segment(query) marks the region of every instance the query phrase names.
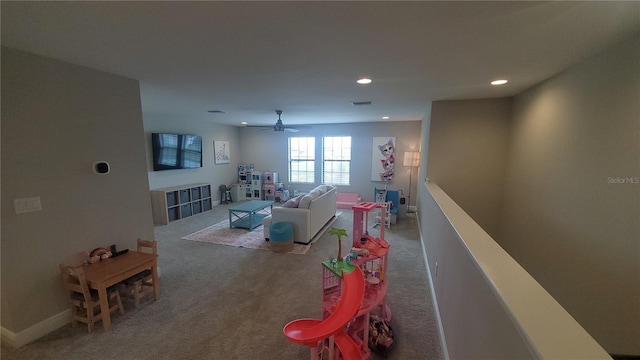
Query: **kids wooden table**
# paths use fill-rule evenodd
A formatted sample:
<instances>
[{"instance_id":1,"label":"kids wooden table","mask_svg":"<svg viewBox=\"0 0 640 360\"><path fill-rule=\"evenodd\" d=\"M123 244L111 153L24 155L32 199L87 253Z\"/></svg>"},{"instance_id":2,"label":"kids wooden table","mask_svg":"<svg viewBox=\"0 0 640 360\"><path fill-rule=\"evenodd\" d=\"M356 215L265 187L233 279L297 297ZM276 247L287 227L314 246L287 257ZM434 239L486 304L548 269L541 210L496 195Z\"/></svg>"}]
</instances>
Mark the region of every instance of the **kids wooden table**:
<instances>
[{"instance_id":1,"label":"kids wooden table","mask_svg":"<svg viewBox=\"0 0 640 360\"><path fill-rule=\"evenodd\" d=\"M154 290L154 300L158 300L160 296L159 282L157 268L157 255L130 250L130 251L116 257L105 259L93 264L84 264L85 276L90 288L98 291L100 303L103 325L105 330L111 330L111 323L107 292L107 288L147 269L151 269L153 278Z\"/></svg>"},{"instance_id":2,"label":"kids wooden table","mask_svg":"<svg viewBox=\"0 0 640 360\"><path fill-rule=\"evenodd\" d=\"M272 209L273 201L252 200L235 206L229 207L229 222L230 228L245 228L250 230L262 224L262 219L270 214ZM267 207L270 210L267 212Z\"/></svg>"}]
</instances>

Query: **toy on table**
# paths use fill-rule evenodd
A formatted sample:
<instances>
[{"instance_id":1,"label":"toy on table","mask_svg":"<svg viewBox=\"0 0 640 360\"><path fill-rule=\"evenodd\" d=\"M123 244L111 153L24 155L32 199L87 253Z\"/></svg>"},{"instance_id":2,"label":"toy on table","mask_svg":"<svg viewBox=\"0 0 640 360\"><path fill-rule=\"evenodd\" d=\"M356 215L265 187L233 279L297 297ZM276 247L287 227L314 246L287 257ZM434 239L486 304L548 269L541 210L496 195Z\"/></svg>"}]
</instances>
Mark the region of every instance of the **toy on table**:
<instances>
[{"instance_id":1,"label":"toy on table","mask_svg":"<svg viewBox=\"0 0 640 360\"><path fill-rule=\"evenodd\" d=\"M90 256L89 254L90 258L89 262L92 263L98 262L99 260L103 260L108 258L112 256L112 252L108 249L103 247L99 247L91 251Z\"/></svg>"}]
</instances>

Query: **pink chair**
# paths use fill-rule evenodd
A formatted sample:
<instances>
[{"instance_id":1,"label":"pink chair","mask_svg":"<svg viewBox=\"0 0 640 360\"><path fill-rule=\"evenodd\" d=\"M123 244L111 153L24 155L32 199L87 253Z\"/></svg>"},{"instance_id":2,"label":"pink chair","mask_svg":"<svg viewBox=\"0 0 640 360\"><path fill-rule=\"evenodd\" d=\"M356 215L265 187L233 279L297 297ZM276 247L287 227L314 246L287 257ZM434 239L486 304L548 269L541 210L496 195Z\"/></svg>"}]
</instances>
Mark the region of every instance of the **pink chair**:
<instances>
[{"instance_id":1,"label":"pink chair","mask_svg":"<svg viewBox=\"0 0 640 360\"><path fill-rule=\"evenodd\" d=\"M360 202L361 202L361 198L359 194L355 193L337 193L336 196L336 207L340 209L352 209L352 206Z\"/></svg>"}]
</instances>

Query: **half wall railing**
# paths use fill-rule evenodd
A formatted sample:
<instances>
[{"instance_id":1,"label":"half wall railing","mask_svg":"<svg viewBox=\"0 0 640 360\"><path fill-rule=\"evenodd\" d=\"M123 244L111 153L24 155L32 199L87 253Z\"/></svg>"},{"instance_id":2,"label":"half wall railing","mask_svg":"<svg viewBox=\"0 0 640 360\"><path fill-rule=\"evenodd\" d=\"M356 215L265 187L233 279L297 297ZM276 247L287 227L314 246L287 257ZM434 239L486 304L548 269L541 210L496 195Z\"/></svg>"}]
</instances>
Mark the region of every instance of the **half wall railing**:
<instances>
[{"instance_id":1,"label":"half wall railing","mask_svg":"<svg viewBox=\"0 0 640 360\"><path fill-rule=\"evenodd\" d=\"M430 284L438 318L445 358L449 359L610 359L609 355L561 305L442 190L434 183L425 183L420 192L420 203L418 217L426 264L429 272Z\"/></svg>"}]
</instances>

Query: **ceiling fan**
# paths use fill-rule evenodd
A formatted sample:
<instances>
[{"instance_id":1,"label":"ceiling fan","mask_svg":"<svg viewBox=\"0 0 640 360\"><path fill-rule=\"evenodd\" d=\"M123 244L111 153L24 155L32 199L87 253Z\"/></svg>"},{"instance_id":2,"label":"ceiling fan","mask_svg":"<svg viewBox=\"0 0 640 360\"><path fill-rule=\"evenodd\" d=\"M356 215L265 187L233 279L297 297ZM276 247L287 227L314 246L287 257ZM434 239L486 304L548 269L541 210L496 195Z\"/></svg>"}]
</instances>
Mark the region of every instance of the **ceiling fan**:
<instances>
[{"instance_id":1,"label":"ceiling fan","mask_svg":"<svg viewBox=\"0 0 640 360\"><path fill-rule=\"evenodd\" d=\"M278 115L278 119L274 126L248 126L251 127L255 127L270 128L272 127L275 132L298 132L300 128L301 129L311 128L310 126L306 125L284 125L281 119L281 116L283 112L282 110L276 110L276 114Z\"/></svg>"}]
</instances>

